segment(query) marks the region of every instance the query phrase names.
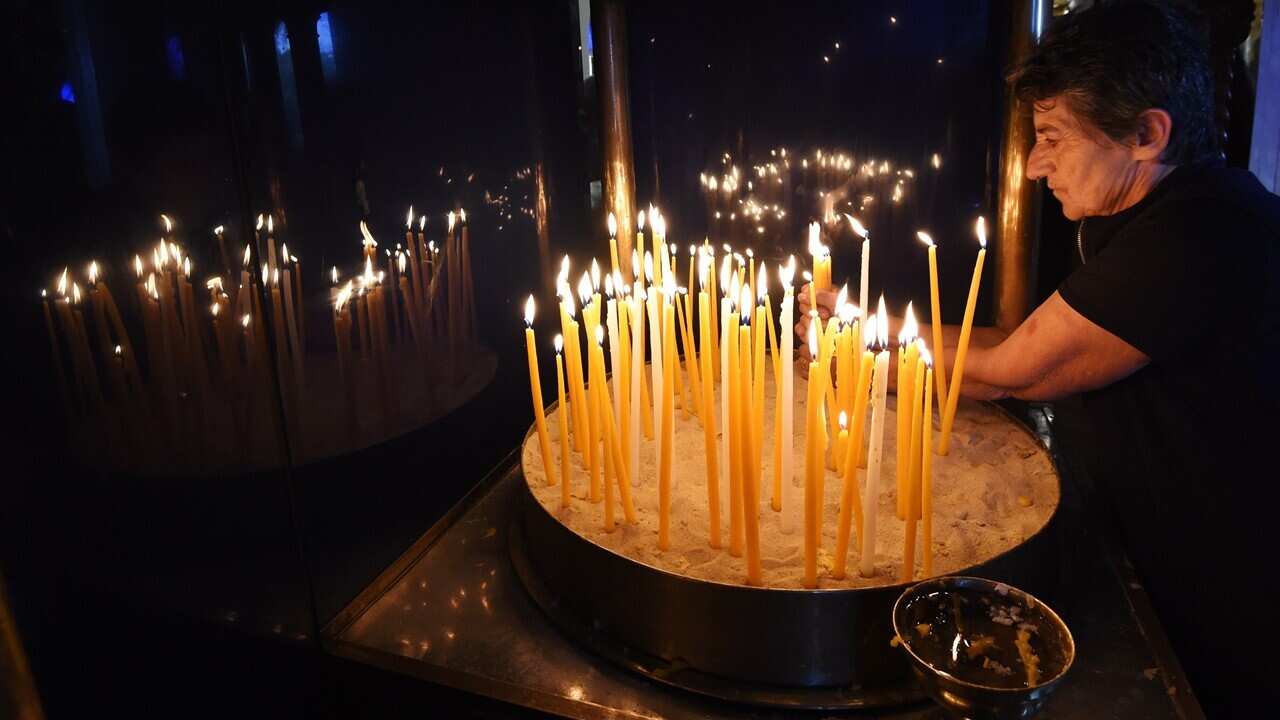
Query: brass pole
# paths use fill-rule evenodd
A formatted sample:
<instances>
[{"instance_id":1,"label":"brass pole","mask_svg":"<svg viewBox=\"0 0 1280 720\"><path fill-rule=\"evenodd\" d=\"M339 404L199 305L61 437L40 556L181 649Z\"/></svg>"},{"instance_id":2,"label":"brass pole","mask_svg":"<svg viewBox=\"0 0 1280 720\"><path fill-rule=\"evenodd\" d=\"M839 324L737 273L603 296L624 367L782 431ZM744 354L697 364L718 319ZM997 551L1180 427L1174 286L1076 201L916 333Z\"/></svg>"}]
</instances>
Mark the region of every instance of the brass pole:
<instances>
[{"instance_id":1,"label":"brass pole","mask_svg":"<svg viewBox=\"0 0 1280 720\"><path fill-rule=\"evenodd\" d=\"M44 716L35 683L18 632L15 619L11 611L4 579L0 575L0 716L17 720L42 720Z\"/></svg>"},{"instance_id":2,"label":"brass pole","mask_svg":"<svg viewBox=\"0 0 1280 720\"><path fill-rule=\"evenodd\" d=\"M614 212L619 228L617 239L621 269L625 279L630 279L631 263L623 259L630 258L636 226L634 165L631 128L625 8L623 0L593 0L591 4L592 25L595 35L595 66L600 107L600 126L603 168L603 202L606 212Z\"/></svg>"},{"instance_id":3,"label":"brass pole","mask_svg":"<svg viewBox=\"0 0 1280 720\"><path fill-rule=\"evenodd\" d=\"M1034 143L1034 132L1031 105L1016 98L1006 86L1000 158L995 256L995 323L1002 331L1011 332L1029 315L1034 289L1034 269L1038 249L1040 196L1038 184L1027 179L1025 171L1027 158ZM1029 55L1050 19L1051 0L1012 0L1006 66L1011 68Z\"/></svg>"}]
</instances>

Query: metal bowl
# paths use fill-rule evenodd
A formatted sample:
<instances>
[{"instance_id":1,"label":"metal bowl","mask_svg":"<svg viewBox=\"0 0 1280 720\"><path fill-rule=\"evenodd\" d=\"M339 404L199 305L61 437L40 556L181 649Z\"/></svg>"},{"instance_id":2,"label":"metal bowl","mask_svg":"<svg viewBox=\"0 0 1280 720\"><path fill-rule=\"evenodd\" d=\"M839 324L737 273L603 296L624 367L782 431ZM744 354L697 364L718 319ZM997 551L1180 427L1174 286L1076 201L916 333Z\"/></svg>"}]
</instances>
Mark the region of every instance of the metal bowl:
<instances>
[{"instance_id":1,"label":"metal bowl","mask_svg":"<svg viewBox=\"0 0 1280 720\"><path fill-rule=\"evenodd\" d=\"M972 720L1001 720L1029 718L1036 714L1070 668L1075 658L1074 640L1067 626L1050 607L1028 593L989 579L959 576L950 576L928 580L907 589L896 601L893 612L893 626L918 680L928 695L953 715ZM967 597L976 596L1028 612L1025 622L1035 625L1041 653L1053 656L1055 663L1051 673L1024 687L1003 687L962 678L927 657L923 638L933 630L915 631L917 621L922 619L917 603L937 603L939 599L958 595L963 590ZM962 633L956 633L952 653L955 659Z\"/></svg>"}]
</instances>

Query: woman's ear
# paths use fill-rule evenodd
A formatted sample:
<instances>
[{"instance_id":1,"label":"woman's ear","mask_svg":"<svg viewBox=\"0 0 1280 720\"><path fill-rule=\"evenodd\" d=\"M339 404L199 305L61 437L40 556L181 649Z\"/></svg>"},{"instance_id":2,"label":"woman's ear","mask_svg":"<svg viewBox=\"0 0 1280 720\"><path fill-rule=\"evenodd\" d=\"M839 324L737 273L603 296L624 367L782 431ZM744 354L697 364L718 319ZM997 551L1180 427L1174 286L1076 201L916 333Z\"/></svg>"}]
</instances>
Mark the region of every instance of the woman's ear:
<instances>
[{"instance_id":1,"label":"woman's ear","mask_svg":"<svg viewBox=\"0 0 1280 720\"><path fill-rule=\"evenodd\" d=\"M1172 128L1172 121L1170 115L1162 109L1153 108L1142 112L1139 116L1139 124L1135 142L1132 149L1134 159L1144 161L1158 161L1168 146Z\"/></svg>"}]
</instances>

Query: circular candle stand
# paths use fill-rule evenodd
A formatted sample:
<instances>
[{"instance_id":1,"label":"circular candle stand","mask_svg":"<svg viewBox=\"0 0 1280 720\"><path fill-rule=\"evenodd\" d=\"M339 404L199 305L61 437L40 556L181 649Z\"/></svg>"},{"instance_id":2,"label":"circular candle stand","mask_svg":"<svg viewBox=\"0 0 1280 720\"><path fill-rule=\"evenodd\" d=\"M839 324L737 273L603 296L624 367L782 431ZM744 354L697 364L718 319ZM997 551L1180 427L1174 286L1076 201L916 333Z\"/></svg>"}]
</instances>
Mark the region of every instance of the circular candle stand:
<instances>
[{"instance_id":1,"label":"circular candle stand","mask_svg":"<svg viewBox=\"0 0 1280 720\"><path fill-rule=\"evenodd\" d=\"M916 581L863 588L800 589L751 587L693 578L660 569L602 547L571 530L541 504L526 483L522 483L521 506L509 532L512 564L531 598L562 632L597 654L660 683L726 701L763 706L836 710L892 706L922 700L926 693L913 676L905 652L890 644L895 635L891 615L897 598ZM960 572L1033 588L1041 597L1053 597L1056 581L1057 531L1060 514L1056 508L1046 523L1018 545ZM1030 430L1007 411L993 405L1007 421L1034 437ZM1054 463L1054 480L1060 484L1060 475Z\"/></svg>"}]
</instances>

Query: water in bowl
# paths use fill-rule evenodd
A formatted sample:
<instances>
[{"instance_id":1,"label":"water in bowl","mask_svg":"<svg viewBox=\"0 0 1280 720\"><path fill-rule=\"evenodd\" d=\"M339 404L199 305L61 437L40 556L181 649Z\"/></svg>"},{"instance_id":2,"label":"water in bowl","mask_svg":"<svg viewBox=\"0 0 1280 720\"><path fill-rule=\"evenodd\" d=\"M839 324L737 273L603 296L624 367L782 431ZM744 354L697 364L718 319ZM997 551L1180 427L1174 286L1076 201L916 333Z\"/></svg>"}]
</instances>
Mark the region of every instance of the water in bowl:
<instances>
[{"instance_id":1,"label":"water in bowl","mask_svg":"<svg viewBox=\"0 0 1280 720\"><path fill-rule=\"evenodd\" d=\"M1056 677L1063 671L1067 658L1059 626L1034 600L999 585L996 591L957 587L926 593L911 600L905 608L904 640L916 655L935 668L965 682L988 687L1014 689L1033 687Z\"/></svg>"}]
</instances>

